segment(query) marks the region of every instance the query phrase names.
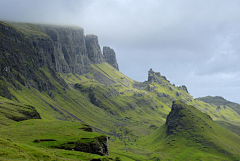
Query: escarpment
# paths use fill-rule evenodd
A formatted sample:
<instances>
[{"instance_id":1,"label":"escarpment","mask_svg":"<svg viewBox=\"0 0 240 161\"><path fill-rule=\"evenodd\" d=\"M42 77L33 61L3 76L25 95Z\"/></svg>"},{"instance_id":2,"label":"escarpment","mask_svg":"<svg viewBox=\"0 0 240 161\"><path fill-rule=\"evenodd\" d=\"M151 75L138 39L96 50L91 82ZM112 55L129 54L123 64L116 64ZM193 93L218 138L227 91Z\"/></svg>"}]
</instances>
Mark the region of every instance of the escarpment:
<instances>
[{"instance_id":1,"label":"escarpment","mask_svg":"<svg viewBox=\"0 0 240 161\"><path fill-rule=\"evenodd\" d=\"M53 49L51 53L48 55L51 55L51 61L54 65L54 69L58 72L62 73L66 73L83 74L89 72L89 67L91 63L91 62L88 58L88 54L87 52L85 40L85 36L82 28L64 27L57 27L41 25L38 25L42 32L46 33L51 39L51 44L46 45L42 47L44 52L46 53L46 49L50 47L54 48Z\"/></svg>"},{"instance_id":2,"label":"escarpment","mask_svg":"<svg viewBox=\"0 0 240 161\"><path fill-rule=\"evenodd\" d=\"M14 86L20 89L13 79L17 81L28 88L33 87L41 91L48 91L57 89L48 79L41 79L41 77L47 78L41 70L43 68L50 70L56 80L66 88L68 88L67 83L60 77L58 73L72 73L81 75L90 72L90 64L100 64L107 61L111 65L117 69L116 56L114 51L103 55L98 42L98 37L95 35L84 35L84 30L79 27L69 27L61 26L41 25L14 23L6 23L0 21L0 74L9 79ZM4 97L11 98L10 92L5 93ZM24 31L21 25L25 25ZM5 88L2 84L1 88Z\"/></svg>"}]
</instances>

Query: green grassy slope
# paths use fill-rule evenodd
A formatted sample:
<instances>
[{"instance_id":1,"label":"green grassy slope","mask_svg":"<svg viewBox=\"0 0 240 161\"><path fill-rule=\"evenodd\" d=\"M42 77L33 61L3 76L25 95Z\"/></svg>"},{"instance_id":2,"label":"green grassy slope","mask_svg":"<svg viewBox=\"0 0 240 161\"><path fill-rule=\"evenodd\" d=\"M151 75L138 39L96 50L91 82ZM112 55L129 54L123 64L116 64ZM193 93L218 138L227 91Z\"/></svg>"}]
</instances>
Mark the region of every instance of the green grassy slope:
<instances>
[{"instance_id":1,"label":"green grassy slope","mask_svg":"<svg viewBox=\"0 0 240 161\"><path fill-rule=\"evenodd\" d=\"M213 97L211 96L207 96L205 97L201 97L196 99L199 100L200 100L209 104L214 105L218 107L217 109L218 111L222 111L227 108L229 108L235 111L239 114L240 112L240 105L227 100L222 97L218 96ZM223 127L237 134L238 135L240 135L240 124L239 120L229 120L224 118L222 119L216 121L216 122Z\"/></svg>"},{"instance_id":2,"label":"green grassy slope","mask_svg":"<svg viewBox=\"0 0 240 161\"><path fill-rule=\"evenodd\" d=\"M150 147L158 152L166 153L172 156L177 160L239 160L240 154L239 156L240 149L239 145L240 141L240 137L236 135L221 127L216 123L207 115L201 112L194 107L185 104L177 100L173 105L172 110L168 117L166 124L163 125L144 140L146 147Z\"/></svg>"},{"instance_id":3,"label":"green grassy slope","mask_svg":"<svg viewBox=\"0 0 240 161\"><path fill-rule=\"evenodd\" d=\"M87 132L83 130L85 126L84 124L64 121L51 121L35 120L31 119L33 120L22 121L11 125L4 128L0 129L0 159L3 160L89 160L95 158L104 159L108 158L94 154L87 153L76 151L59 149L54 147L64 147L68 149L74 148L74 144L67 144L70 142L83 142L90 141L94 141L98 138L102 137L102 134ZM54 141L46 141L50 139L54 139ZM80 139L82 138L89 138L87 139Z\"/></svg>"},{"instance_id":4,"label":"green grassy slope","mask_svg":"<svg viewBox=\"0 0 240 161\"><path fill-rule=\"evenodd\" d=\"M207 96L205 97L201 97L197 98L197 99L207 103L217 105L215 106L220 106L220 108L224 108L224 106L227 106L233 109L234 110L239 114L240 114L240 105L238 104L227 100L222 97L218 96L213 97L211 96Z\"/></svg>"}]
</instances>

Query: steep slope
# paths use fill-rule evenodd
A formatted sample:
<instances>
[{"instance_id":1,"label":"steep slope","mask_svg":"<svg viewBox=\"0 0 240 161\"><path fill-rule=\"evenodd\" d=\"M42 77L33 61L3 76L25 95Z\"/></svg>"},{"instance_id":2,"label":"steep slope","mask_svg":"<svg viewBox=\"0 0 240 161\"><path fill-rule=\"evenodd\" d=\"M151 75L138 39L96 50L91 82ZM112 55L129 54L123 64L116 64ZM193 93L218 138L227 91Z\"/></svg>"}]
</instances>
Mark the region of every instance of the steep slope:
<instances>
[{"instance_id":1,"label":"steep slope","mask_svg":"<svg viewBox=\"0 0 240 161\"><path fill-rule=\"evenodd\" d=\"M239 156L240 149L239 145L240 141L240 137L232 133L221 127L216 123L212 120L210 116L201 112L194 107L187 105L180 101L174 101L172 107L172 109L167 118L166 123L157 130L150 135L145 141L147 142L146 147L150 146L158 152L166 153L172 156L176 160L240 160L240 154Z\"/></svg>"},{"instance_id":2,"label":"steep slope","mask_svg":"<svg viewBox=\"0 0 240 161\"><path fill-rule=\"evenodd\" d=\"M115 52L111 49L107 47L104 48L103 55L99 46L97 36L93 35L84 35L82 28L76 27L56 26L50 25L0 22L0 87L1 85L0 95L12 100L17 106L17 103L34 107L42 119L42 124L53 122L59 122L64 121L71 126L71 122L81 123L85 123L91 126L94 131L110 136L110 151L109 156L113 158L120 157L125 160L154 160L155 151L147 150L140 146L143 138L155 131L159 127L165 123L168 114L171 110L173 100L180 100L187 104L195 106L199 110L208 114L215 120L220 120L235 121L240 120L240 115L228 107L218 111L216 110L217 106L208 104L198 100L194 100L187 90L186 86L176 86L168 81L166 77L151 69L148 74L148 81L142 82L136 82L118 71ZM8 122L5 126L10 131L5 131L5 137L11 131L20 130L22 134L25 133L24 129L28 129L28 123L21 131L18 123ZM15 133L10 137L18 143L24 143L17 139L19 134ZM162 157L172 159L171 155L167 155ZM28 141L26 144L36 146ZM46 132L48 127L41 129Z\"/></svg>"}]
</instances>

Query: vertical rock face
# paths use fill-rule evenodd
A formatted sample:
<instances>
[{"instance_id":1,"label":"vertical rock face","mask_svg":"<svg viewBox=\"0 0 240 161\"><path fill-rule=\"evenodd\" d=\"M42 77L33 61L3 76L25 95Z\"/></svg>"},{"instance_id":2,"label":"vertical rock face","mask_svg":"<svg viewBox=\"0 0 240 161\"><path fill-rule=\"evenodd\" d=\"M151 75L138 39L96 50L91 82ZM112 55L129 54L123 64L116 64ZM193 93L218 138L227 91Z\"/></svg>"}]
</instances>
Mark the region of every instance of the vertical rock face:
<instances>
[{"instance_id":1,"label":"vertical rock face","mask_svg":"<svg viewBox=\"0 0 240 161\"><path fill-rule=\"evenodd\" d=\"M107 46L103 47L103 54L106 62L111 65L116 69L119 70L118 63L117 65L116 55L114 51L114 50L109 47L105 47Z\"/></svg>"},{"instance_id":2,"label":"vertical rock face","mask_svg":"<svg viewBox=\"0 0 240 161\"><path fill-rule=\"evenodd\" d=\"M102 54L101 51L100 47L98 43L98 37L95 35L86 35L86 45L88 57L92 63L96 64L100 64L100 63L104 62L104 59Z\"/></svg>"},{"instance_id":3,"label":"vertical rock face","mask_svg":"<svg viewBox=\"0 0 240 161\"><path fill-rule=\"evenodd\" d=\"M91 63L88 58L88 57L85 40L84 32L82 28L78 27L79 28L67 27L57 27L41 25L37 25L42 31L43 32L50 36L51 40L52 40L52 44L47 45L43 45L43 50L45 54L48 50L48 46L53 46L53 49L49 52L51 52L51 58L54 65L55 70L58 72L66 73L83 74L89 71L89 67ZM37 48L38 46L39 48L39 43L35 43Z\"/></svg>"}]
</instances>

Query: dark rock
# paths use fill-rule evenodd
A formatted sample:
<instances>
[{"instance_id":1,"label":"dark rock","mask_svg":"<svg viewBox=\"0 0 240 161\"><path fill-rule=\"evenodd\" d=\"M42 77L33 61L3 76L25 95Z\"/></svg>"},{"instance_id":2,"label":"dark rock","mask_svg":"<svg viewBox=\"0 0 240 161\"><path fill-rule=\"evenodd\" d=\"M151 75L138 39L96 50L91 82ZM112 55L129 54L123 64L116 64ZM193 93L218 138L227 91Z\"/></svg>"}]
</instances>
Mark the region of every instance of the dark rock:
<instances>
[{"instance_id":1,"label":"dark rock","mask_svg":"<svg viewBox=\"0 0 240 161\"><path fill-rule=\"evenodd\" d=\"M110 111L110 114L115 116L117 114L113 111Z\"/></svg>"},{"instance_id":2,"label":"dark rock","mask_svg":"<svg viewBox=\"0 0 240 161\"><path fill-rule=\"evenodd\" d=\"M111 65L116 69L119 70L119 68L117 62L116 55L114 51L114 50L109 47L105 47L107 46L103 47L103 54L106 62Z\"/></svg>"},{"instance_id":3,"label":"dark rock","mask_svg":"<svg viewBox=\"0 0 240 161\"><path fill-rule=\"evenodd\" d=\"M102 64L100 63L104 62L104 58L101 51L98 41L98 37L95 35L86 35L86 46L89 60L95 64Z\"/></svg>"},{"instance_id":4,"label":"dark rock","mask_svg":"<svg viewBox=\"0 0 240 161\"><path fill-rule=\"evenodd\" d=\"M171 91L174 91L174 88L170 86L168 86Z\"/></svg>"},{"instance_id":5,"label":"dark rock","mask_svg":"<svg viewBox=\"0 0 240 161\"><path fill-rule=\"evenodd\" d=\"M148 81L151 82L156 82L161 84L162 82L158 77L162 76L160 74L160 72L154 72L152 69L152 67L148 72Z\"/></svg>"},{"instance_id":6,"label":"dark rock","mask_svg":"<svg viewBox=\"0 0 240 161\"><path fill-rule=\"evenodd\" d=\"M57 141L54 139L37 139L33 141L36 142L37 142L37 143L45 141Z\"/></svg>"},{"instance_id":7,"label":"dark rock","mask_svg":"<svg viewBox=\"0 0 240 161\"><path fill-rule=\"evenodd\" d=\"M183 85L179 87L179 90L182 90L186 92L187 94L188 92L187 87L184 85Z\"/></svg>"},{"instance_id":8,"label":"dark rock","mask_svg":"<svg viewBox=\"0 0 240 161\"><path fill-rule=\"evenodd\" d=\"M108 91L108 93L113 96L118 96L118 92L113 88L111 88L109 93Z\"/></svg>"},{"instance_id":9,"label":"dark rock","mask_svg":"<svg viewBox=\"0 0 240 161\"><path fill-rule=\"evenodd\" d=\"M133 110L135 110L135 106L131 103L128 103L129 107Z\"/></svg>"},{"instance_id":10,"label":"dark rock","mask_svg":"<svg viewBox=\"0 0 240 161\"><path fill-rule=\"evenodd\" d=\"M176 96L185 96L180 92L176 92Z\"/></svg>"},{"instance_id":11,"label":"dark rock","mask_svg":"<svg viewBox=\"0 0 240 161\"><path fill-rule=\"evenodd\" d=\"M55 96L54 98L54 95L52 91L48 91L48 95L54 100Z\"/></svg>"},{"instance_id":12,"label":"dark rock","mask_svg":"<svg viewBox=\"0 0 240 161\"><path fill-rule=\"evenodd\" d=\"M169 95L165 93L157 93L157 96L160 97L167 97L168 99Z\"/></svg>"},{"instance_id":13,"label":"dark rock","mask_svg":"<svg viewBox=\"0 0 240 161\"><path fill-rule=\"evenodd\" d=\"M96 106L100 107L100 105L101 101L98 99L96 97L94 93L91 93L89 94L90 102Z\"/></svg>"},{"instance_id":14,"label":"dark rock","mask_svg":"<svg viewBox=\"0 0 240 161\"><path fill-rule=\"evenodd\" d=\"M83 87L81 84L77 83L74 85L75 90L76 89L81 90Z\"/></svg>"},{"instance_id":15,"label":"dark rock","mask_svg":"<svg viewBox=\"0 0 240 161\"><path fill-rule=\"evenodd\" d=\"M169 114L167 117L166 121L167 131L167 135L171 135L172 134L176 131L177 131L177 127L180 126L185 126L183 125L181 123L180 124L178 120L179 120L183 117L185 117L185 115L181 114L180 110L181 111L183 108L184 110L184 107L178 104L173 103L171 112Z\"/></svg>"},{"instance_id":16,"label":"dark rock","mask_svg":"<svg viewBox=\"0 0 240 161\"><path fill-rule=\"evenodd\" d=\"M109 99L108 95L104 94L103 95L104 97L108 99Z\"/></svg>"},{"instance_id":17,"label":"dark rock","mask_svg":"<svg viewBox=\"0 0 240 161\"><path fill-rule=\"evenodd\" d=\"M93 130L89 125L85 125L85 127L81 128L80 129L84 131L91 132L93 132Z\"/></svg>"},{"instance_id":18,"label":"dark rock","mask_svg":"<svg viewBox=\"0 0 240 161\"><path fill-rule=\"evenodd\" d=\"M97 154L103 156L108 156L109 154L109 137L105 136L99 136L101 137L91 138L82 138L78 141L74 142L68 142L59 146L56 146L56 148L68 150L72 150L84 152L88 153Z\"/></svg>"},{"instance_id":19,"label":"dark rock","mask_svg":"<svg viewBox=\"0 0 240 161\"><path fill-rule=\"evenodd\" d=\"M221 106L219 106L215 109L219 112L221 110Z\"/></svg>"},{"instance_id":20,"label":"dark rock","mask_svg":"<svg viewBox=\"0 0 240 161\"><path fill-rule=\"evenodd\" d=\"M158 127L155 125L150 125L150 129L156 130Z\"/></svg>"}]
</instances>

